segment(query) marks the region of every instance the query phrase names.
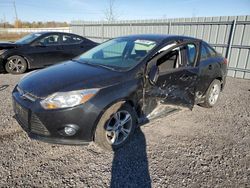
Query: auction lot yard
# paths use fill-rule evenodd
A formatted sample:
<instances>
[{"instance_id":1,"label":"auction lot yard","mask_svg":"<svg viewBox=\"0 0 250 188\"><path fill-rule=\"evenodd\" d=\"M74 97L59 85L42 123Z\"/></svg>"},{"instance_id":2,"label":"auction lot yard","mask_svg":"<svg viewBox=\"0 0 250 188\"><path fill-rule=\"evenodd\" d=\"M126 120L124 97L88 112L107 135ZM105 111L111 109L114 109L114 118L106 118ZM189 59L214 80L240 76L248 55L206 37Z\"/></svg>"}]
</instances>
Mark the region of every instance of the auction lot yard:
<instances>
[{"instance_id":1,"label":"auction lot yard","mask_svg":"<svg viewBox=\"0 0 250 188\"><path fill-rule=\"evenodd\" d=\"M130 143L113 154L102 151L92 143L88 146L73 146L53 145L29 139L25 133L13 118L11 91L21 76L5 74L0 74L0 87L4 85L9 87L0 89L0 187L99 187L151 187L196 187L250 187L250 80L228 78L226 87L220 98L217 106L212 109L208 109L197 106L194 107L193 111L185 110L157 120L145 125L139 129Z\"/></svg>"}]
</instances>

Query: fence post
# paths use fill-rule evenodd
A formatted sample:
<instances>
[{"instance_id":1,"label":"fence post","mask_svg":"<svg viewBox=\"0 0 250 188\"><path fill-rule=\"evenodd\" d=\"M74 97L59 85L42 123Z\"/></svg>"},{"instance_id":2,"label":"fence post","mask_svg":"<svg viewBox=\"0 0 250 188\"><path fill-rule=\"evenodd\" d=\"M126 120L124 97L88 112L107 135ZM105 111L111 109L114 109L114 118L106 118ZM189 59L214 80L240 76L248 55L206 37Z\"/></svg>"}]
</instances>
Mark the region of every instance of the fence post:
<instances>
[{"instance_id":1,"label":"fence post","mask_svg":"<svg viewBox=\"0 0 250 188\"><path fill-rule=\"evenodd\" d=\"M170 34L171 30L171 21L169 21L168 34Z\"/></svg>"},{"instance_id":2,"label":"fence post","mask_svg":"<svg viewBox=\"0 0 250 188\"><path fill-rule=\"evenodd\" d=\"M101 24L102 28L102 42L104 42L104 23Z\"/></svg>"},{"instance_id":3,"label":"fence post","mask_svg":"<svg viewBox=\"0 0 250 188\"><path fill-rule=\"evenodd\" d=\"M82 34L85 38L85 24L83 22L82 28L83 27L82 31L83 33Z\"/></svg>"},{"instance_id":4,"label":"fence post","mask_svg":"<svg viewBox=\"0 0 250 188\"><path fill-rule=\"evenodd\" d=\"M229 61L230 56L232 47L233 40L236 26L236 20L233 20L231 28L229 37L229 41L226 55L227 60Z\"/></svg>"}]
</instances>

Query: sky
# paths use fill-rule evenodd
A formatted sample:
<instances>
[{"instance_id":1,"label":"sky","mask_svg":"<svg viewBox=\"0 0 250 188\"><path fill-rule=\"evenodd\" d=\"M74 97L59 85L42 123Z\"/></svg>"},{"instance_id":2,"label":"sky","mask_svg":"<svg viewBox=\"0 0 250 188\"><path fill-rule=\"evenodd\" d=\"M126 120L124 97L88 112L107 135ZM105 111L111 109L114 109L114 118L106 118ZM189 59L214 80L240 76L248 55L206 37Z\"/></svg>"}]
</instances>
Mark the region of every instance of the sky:
<instances>
[{"instance_id":1,"label":"sky","mask_svg":"<svg viewBox=\"0 0 250 188\"><path fill-rule=\"evenodd\" d=\"M127 20L150 19L174 18L187 17L219 16L250 15L250 0L115 0L114 9L117 20ZM18 18L24 21L64 21L69 22L73 20L96 21L105 19L105 10L108 8L109 0L15 0ZM15 13L13 3L14 0L0 0L0 21L6 20L12 23L15 19Z\"/></svg>"}]
</instances>

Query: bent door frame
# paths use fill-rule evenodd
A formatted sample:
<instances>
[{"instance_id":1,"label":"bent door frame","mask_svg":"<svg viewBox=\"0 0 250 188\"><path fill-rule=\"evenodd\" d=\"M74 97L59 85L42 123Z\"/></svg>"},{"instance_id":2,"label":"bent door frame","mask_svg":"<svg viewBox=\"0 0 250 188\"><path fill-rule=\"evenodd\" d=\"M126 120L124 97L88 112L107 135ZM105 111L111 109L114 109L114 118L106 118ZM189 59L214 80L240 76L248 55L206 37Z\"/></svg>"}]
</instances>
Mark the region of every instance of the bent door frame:
<instances>
[{"instance_id":1,"label":"bent door frame","mask_svg":"<svg viewBox=\"0 0 250 188\"><path fill-rule=\"evenodd\" d=\"M170 79L172 73L183 71L183 75L187 74L187 78L184 78L183 82L185 82L185 79L187 80L191 78L191 79L195 80L194 84L191 85L192 89L192 95L191 93L192 99L192 103L190 107L191 109L194 104L195 100L195 95L196 83L198 72L197 62L198 62L200 50L199 49L199 41L201 40L193 39L187 39L184 41L178 42L177 41L175 45L170 45L170 47L159 54L157 56L157 54L147 62L145 67L144 74L143 96L143 105L142 110L144 114L145 117L157 107L157 103L161 101L163 96L157 96L157 91L158 92L160 87L152 84L149 80L149 75L148 77L151 68L157 64L157 60L161 58L174 49L191 43L195 45L196 47L196 52L195 61L193 65L193 66L179 68L175 70L175 69L169 71ZM166 43L167 46L170 43ZM152 102L154 104L148 104ZM190 84L191 80L189 80ZM159 52L162 48L158 51Z\"/></svg>"}]
</instances>

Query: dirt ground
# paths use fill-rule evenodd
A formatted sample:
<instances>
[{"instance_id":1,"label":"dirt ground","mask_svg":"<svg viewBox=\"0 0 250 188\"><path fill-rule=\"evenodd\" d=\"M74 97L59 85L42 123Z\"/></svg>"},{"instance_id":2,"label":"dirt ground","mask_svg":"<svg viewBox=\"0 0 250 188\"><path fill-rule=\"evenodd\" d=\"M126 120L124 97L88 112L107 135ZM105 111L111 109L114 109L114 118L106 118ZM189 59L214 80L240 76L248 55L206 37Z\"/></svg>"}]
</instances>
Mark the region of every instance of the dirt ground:
<instances>
[{"instance_id":1,"label":"dirt ground","mask_svg":"<svg viewBox=\"0 0 250 188\"><path fill-rule=\"evenodd\" d=\"M241 187L250 187L250 80L228 78L226 87L220 98L218 105L212 109L206 109L198 106L194 107L193 111L183 110L170 116L159 119L147 124L137 131L131 142L113 154L104 152L92 143L88 146L66 146L49 144L29 139L24 132L13 118L11 92L20 77L6 74L0 74L0 85L5 87L0 87L0 187L117 187Z\"/></svg>"}]
</instances>

